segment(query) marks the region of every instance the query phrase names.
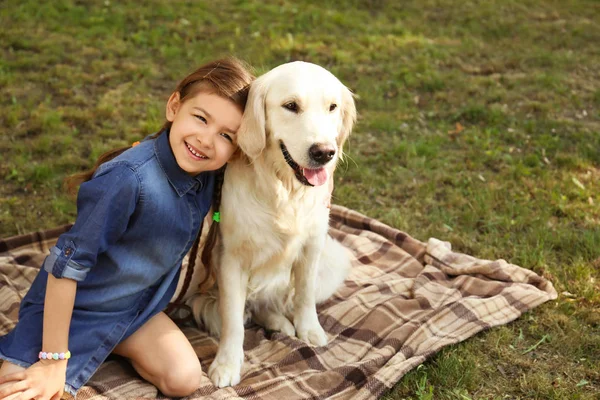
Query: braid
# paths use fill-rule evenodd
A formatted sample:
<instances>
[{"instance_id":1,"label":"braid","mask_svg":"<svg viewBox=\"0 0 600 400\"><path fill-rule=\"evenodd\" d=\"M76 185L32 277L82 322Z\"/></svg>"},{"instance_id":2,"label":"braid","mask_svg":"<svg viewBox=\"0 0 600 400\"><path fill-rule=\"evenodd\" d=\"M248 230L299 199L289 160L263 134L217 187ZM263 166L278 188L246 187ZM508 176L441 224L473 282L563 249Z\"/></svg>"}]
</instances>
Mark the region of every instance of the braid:
<instances>
[{"instance_id":1,"label":"braid","mask_svg":"<svg viewBox=\"0 0 600 400\"><path fill-rule=\"evenodd\" d=\"M188 261L188 264L184 281L179 294L175 300L169 303L167 308L165 309L165 313L171 317L176 323L182 323L188 320L192 315L188 306L183 303L183 299L188 291L194 272L198 249L203 227L201 225L196 239L192 247ZM170 315L175 309L185 309L189 312L188 316L184 318L180 318L174 315Z\"/></svg>"},{"instance_id":2,"label":"braid","mask_svg":"<svg viewBox=\"0 0 600 400\"><path fill-rule=\"evenodd\" d=\"M201 287L205 286L207 289L211 287L216 280L214 267L212 264L212 251L216 242L218 234L219 224L218 222L213 220L201 255L201 260L207 271L204 280L197 286ZM215 186L213 195L212 206L213 214L219 212L221 203L221 197L226 165L217 171L215 179Z\"/></svg>"}]
</instances>

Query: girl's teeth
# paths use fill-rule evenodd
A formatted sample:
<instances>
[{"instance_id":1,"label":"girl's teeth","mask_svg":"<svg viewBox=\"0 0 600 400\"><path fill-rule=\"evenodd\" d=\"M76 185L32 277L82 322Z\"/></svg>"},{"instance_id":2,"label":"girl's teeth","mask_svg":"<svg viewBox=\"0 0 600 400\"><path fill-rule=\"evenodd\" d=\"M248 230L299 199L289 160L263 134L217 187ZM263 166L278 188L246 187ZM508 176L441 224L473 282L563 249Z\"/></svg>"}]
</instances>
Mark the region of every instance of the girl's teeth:
<instances>
[{"instance_id":1,"label":"girl's teeth","mask_svg":"<svg viewBox=\"0 0 600 400\"><path fill-rule=\"evenodd\" d=\"M199 154L195 151L186 143L186 145L190 152L196 156L197 157L204 158L208 158L204 156Z\"/></svg>"}]
</instances>

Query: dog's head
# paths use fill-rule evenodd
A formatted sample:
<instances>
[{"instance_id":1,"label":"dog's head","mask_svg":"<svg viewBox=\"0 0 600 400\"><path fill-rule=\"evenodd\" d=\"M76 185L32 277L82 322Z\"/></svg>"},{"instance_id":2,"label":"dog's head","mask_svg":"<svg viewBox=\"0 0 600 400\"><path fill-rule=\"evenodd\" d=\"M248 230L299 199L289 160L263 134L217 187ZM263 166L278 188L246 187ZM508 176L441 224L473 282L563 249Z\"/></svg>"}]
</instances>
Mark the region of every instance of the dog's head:
<instances>
[{"instance_id":1,"label":"dog's head","mask_svg":"<svg viewBox=\"0 0 600 400\"><path fill-rule=\"evenodd\" d=\"M251 84L248 101L238 133L238 143L241 150L253 161L268 154L272 157L279 157L279 161L287 165L299 181L308 186L319 186L326 182L337 161L342 155L343 145L351 131L356 118L356 110L352 94L335 76L325 69L314 64L303 62L292 62L277 67L263 75Z\"/></svg>"}]
</instances>

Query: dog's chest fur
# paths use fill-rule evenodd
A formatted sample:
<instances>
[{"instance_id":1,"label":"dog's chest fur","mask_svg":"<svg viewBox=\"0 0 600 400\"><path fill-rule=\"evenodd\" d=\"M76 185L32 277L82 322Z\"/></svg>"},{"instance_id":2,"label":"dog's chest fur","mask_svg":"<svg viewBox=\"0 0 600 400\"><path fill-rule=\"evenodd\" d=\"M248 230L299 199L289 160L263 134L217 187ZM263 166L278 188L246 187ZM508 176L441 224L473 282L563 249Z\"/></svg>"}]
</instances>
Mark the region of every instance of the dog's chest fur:
<instances>
[{"instance_id":1,"label":"dog's chest fur","mask_svg":"<svg viewBox=\"0 0 600 400\"><path fill-rule=\"evenodd\" d=\"M252 175L256 172L248 166L231 163L226 174L223 190L222 216L221 227L224 250L237 253L245 264L241 266L250 274L249 291L262 291L271 292L278 286L288 286L292 267L297 258L303 256L305 244L311 240L325 237L328 225L328 210L323 203L324 192L325 188L303 188L291 191L279 181L266 179ZM244 206L240 207L242 201Z\"/></svg>"}]
</instances>

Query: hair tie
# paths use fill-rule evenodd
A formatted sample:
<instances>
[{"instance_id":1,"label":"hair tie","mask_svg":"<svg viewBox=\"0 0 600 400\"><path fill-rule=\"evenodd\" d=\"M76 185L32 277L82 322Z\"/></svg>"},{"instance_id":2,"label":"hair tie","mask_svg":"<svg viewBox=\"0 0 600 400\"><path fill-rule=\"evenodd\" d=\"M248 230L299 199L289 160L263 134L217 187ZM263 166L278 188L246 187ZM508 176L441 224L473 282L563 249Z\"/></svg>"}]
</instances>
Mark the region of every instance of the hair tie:
<instances>
[{"instance_id":1,"label":"hair tie","mask_svg":"<svg viewBox=\"0 0 600 400\"><path fill-rule=\"evenodd\" d=\"M213 212L213 218L212 216L213 221L218 222L216 223L220 222L220 212L216 211L218 212Z\"/></svg>"}]
</instances>

